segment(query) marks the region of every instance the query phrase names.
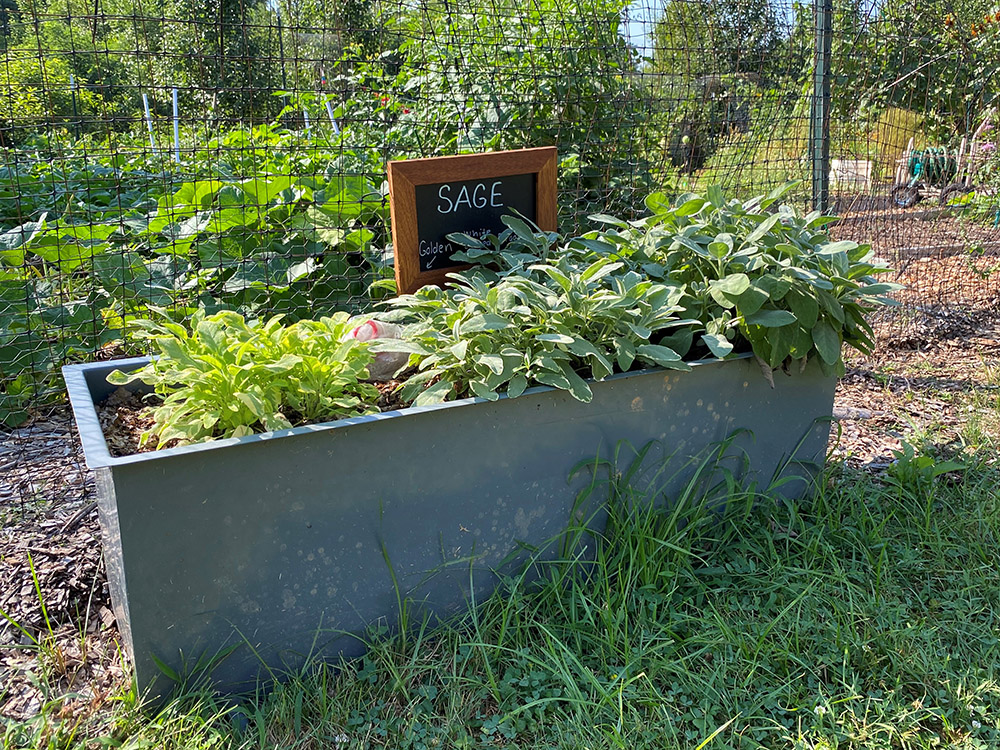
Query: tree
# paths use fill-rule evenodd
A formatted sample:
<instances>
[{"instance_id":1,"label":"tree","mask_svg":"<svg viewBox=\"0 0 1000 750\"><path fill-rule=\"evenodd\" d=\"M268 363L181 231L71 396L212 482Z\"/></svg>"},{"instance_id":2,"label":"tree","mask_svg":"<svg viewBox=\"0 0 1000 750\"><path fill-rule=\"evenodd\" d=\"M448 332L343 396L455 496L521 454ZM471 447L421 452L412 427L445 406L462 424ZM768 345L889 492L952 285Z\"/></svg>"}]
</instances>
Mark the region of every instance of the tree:
<instances>
[{"instance_id":1,"label":"tree","mask_svg":"<svg viewBox=\"0 0 1000 750\"><path fill-rule=\"evenodd\" d=\"M9 39L13 33L16 25L20 19L20 10L16 0L0 0L0 49L6 48Z\"/></svg>"},{"instance_id":2,"label":"tree","mask_svg":"<svg viewBox=\"0 0 1000 750\"><path fill-rule=\"evenodd\" d=\"M283 87L312 91L323 78L333 76L339 60L349 48L357 55L365 56L374 52L380 35L372 0L273 0L273 6L281 20L283 40L281 47L284 53L278 65Z\"/></svg>"},{"instance_id":3,"label":"tree","mask_svg":"<svg viewBox=\"0 0 1000 750\"><path fill-rule=\"evenodd\" d=\"M165 0L167 19L163 25L163 53L170 56L172 68L177 80L164 83L189 87L195 103L224 116L245 119L266 118L272 115L276 104L271 93L275 80L273 61L276 57L276 40L268 39L265 29L277 23L262 0Z\"/></svg>"},{"instance_id":4,"label":"tree","mask_svg":"<svg viewBox=\"0 0 1000 750\"><path fill-rule=\"evenodd\" d=\"M654 72L695 78L711 74L755 74L767 77L773 67L773 62L782 42L776 15L768 0L669 0L654 30Z\"/></svg>"},{"instance_id":5,"label":"tree","mask_svg":"<svg viewBox=\"0 0 1000 750\"><path fill-rule=\"evenodd\" d=\"M945 141L956 135L970 133L976 128L988 109L996 104L998 95L997 62L1000 57L1000 21L993 0L971 0L957 5L947 0L890 0L882 8L867 53L869 70L873 73L863 86L872 101L884 106L893 105L923 113L931 128L931 137Z\"/></svg>"},{"instance_id":6,"label":"tree","mask_svg":"<svg viewBox=\"0 0 1000 750\"><path fill-rule=\"evenodd\" d=\"M654 57L653 72L669 76L690 79L719 71L719 62L713 35L715 30L713 5L707 0L671 0L665 7L662 15L656 22L653 33Z\"/></svg>"},{"instance_id":7,"label":"tree","mask_svg":"<svg viewBox=\"0 0 1000 750\"><path fill-rule=\"evenodd\" d=\"M780 43L777 17L769 0L718 0L714 5L715 40L722 68L719 72L746 73L768 77Z\"/></svg>"}]
</instances>

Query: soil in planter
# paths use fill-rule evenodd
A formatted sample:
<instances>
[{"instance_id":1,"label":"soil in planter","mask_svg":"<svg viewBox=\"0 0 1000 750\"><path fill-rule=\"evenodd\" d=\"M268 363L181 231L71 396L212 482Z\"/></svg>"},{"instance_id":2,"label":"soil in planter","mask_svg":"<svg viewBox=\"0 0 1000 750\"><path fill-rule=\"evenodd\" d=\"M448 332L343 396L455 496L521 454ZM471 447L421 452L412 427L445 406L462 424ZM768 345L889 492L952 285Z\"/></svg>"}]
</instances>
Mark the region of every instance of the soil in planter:
<instances>
[{"instance_id":1,"label":"soil in planter","mask_svg":"<svg viewBox=\"0 0 1000 750\"><path fill-rule=\"evenodd\" d=\"M117 457L155 450L158 446L158 440L154 435L140 448L140 435L154 426L151 409L161 401L157 397L149 396L145 398L120 386L103 402L97 406L98 416L110 454Z\"/></svg>"},{"instance_id":2,"label":"soil in planter","mask_svg":"<svg viewBox=\"0 0 1000 750\"><path fill-rule=\"evenodd\" d=\"M155 435L140 447L141 435L154 426L152 411L162 400L152 395L143 396L123 388L118 388L103 402L97 405L98 416L111 456L118 457L154 451L160 448L169 448L178 445L176 440L160 445ZM410 405L399 398L397 391L402 379L372 383L380 392L377 406L382 413L405 408ZM294 414L287 415L292 424L303 425L310 423L297 418ZM410 372L404 372L400 376L409 376Z\"/></svg>"}]
</instances>

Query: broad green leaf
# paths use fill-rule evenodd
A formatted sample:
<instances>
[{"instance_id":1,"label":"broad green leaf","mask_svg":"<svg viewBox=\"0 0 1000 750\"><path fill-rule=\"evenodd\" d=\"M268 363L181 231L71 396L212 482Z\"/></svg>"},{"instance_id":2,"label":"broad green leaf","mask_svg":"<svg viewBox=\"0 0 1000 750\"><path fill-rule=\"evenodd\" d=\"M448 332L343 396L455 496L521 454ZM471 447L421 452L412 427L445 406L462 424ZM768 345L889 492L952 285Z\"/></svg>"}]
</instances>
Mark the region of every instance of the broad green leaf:
<instances>
[{"instance_id":1,"label":"broad green leaf","mask_svg":"<svg viewBox=\"0 0 1000 750\"><path fill-rule=\"evenodd\" d=\"M485 366L495 374L499 375L503 373L504 369L504 358L495 354L481 354L474 359L477 363Z\"/></svg>"},{"instance_id":2,"label":"broad green leaf","mask_svg":"<svg viewBox=\"0 0 1000 750\"><path fill-rule=\"evenodd\" d=\"M639 339L648 340L652 334L652 331L648 328L640 324L629 321L625 321L627 326Z\"/></svg>"},{"instance_id":3,"label":"broad green leaf","mask_svg":"<svg viewBox=\"0 0 1000 750\"><path fill-rule=\"evenodd\" d=\"M790 191L799 185L801 181L789 181L773 189L760 204L761 208L765 209L780 199Z\"/></svg>"},{"instance_id":4,"label":"broad green leaf","mask_svg":"<svg viewBox=\"0 0 1000 750\"><path fill-rule=\"evenodd\" d=\"M536 335L535 339L543 342L565 344L573 344L576 339L568 335L556 333L545 333Z\"/></svg>"},{"instance_id":5,"label":"broad green leaf","mask_svg":"<svg viewBox=\"0 0 1000 750\"><path fill-rule=\"evenodd\" d=\"M789 242L783 242L775 245L772 251L779 254L784 255L790 258L799 258L803 253L803 249Z\"/></svg>"},{"instance_id":6,"label":"broad green leaf","mask_svg":"<svg viewBox=\"0 0 1000 750\"><path fill-rule=\"evenodd\" d=\"M239 185L230 183L225 185L218 191L217 198L218 203L221 208L232 207L243 207L252 206L252 202Z\"/></svg>"},{"instance_id":7,"label":"broad green leaf","mask_svg":"<svg viewBox=\"0 0 1000 750\"><path fill-rule=\"evenodd\" d=\"M598 213L587 216L588 220L618 227L622 229L628 229L629 227L628 223L618 218L605 214Z\"/></svg>"},{"instance_id":8,"label":"broad green leaf","mask_svg":"<svg viewBox=\"0 0 1000 750\"><path fill-rule=\"evenodd\" d=\"M832 255L838 253L850 253L858 248L859 244L853 241L845 240L827 243L817 247L816 252L825 255Z\"/></svg>"},{"instance_id":9,"label":"broad green leaf","mask_svg":"<svg viewBox=\"0 0 1000 750\"><path fill-rule=\"evenodd\" d=\"M509 322L505 319L491 313L485 313L473 317L461 324L460 329L460 333L464 335L478 332L494 330L502 330L509 327Z\"/></svg>"},{"instance_id":10,"label":"broad green leaf","mask_svg":"<svg viewBox=\"0 0 1000 750\"><path fill-rule=\"evenodd\" d=\"M902 287L898 284L892 283L877 283L861 287L859 291L864 294L873 296L884 295L898 290Z\"/></svg>"},{"instance_id":11,"label":"broad green leaf","mask_svg":"<svg viewBox=\"0 0 1000 750\"><path fill-rule=\"evenodd\" d=\"M708 252L717 259L722 259L730 252L730 248L724 243L715 241L708 244Z\"/></svg>"},{"instance_id":12,"label":"broad green leaf","mask_svg":"<svg viewBox=\"0 0 1000 750\"><path fill-rule=\"evenodd\" d=\"M667 195L661 192L654 192L647 197L644 202L647 209L654 214L661 214L670 210L670 201Z\"/></svg>"},{"instance_id":13,"label":"broad green leaf","mask_svg":"<svg viewBox=\"0 0 1000 750\"><path fill-rule=\"evenodd\" d=\"M747 325L756 325L768 328L776 328L788 325L796 322L796 316L787 310L767 309L759 311L745 319Z\"/></svg>"},{"instance_id":14,"label":"broad green leaf","mask_svg":"<svg viewBox=\"0 0 1000 750\"><path fill-rule=\"evenodd\" d=\"M930 472L933 477L936 477L950 472L965 471L968 467L960 463L952 461L942 461L933 463L933 468Z\"/></svg>"},{"instance_id":15,"label":"broad green leaf","mask_svg":"<svg viewBox=\"0 0 1000 750\"><path fill-rule=\"evenodd\" d=\"M225 231L236 224L227 225L223 227L216 222L212 222L216 215L209 211L203 211L196 214L179 223L172 235L176 240L184 240L195 236L212 226L213 231L220 232Z\"/></svg>"},{"instance_id":16,"label":"broad green leaf","mask_svg":"<svg viewBox=\"0 0 1000 750\"><path fill-rule=\"evenodd\" d=\"M733 351L733 344L724 336L717 334L705 334L700 338L710 350L714 356L721 359L724 358Z\"/></svg>"},{"instance_id":17,"label":"broad green leaf","mask_svg":"<svg viewBox=\"0 0 1000 750\"><path fill-rule=\"evenodd\" d=\"M527 386L527 379L520 373L513 376L509 382L507 388L508 397L515 398L523 393Z\"/></svg>"},{"instance_id":18,"label":"broad green leaf","mask_svg":"<svg viewBox=\"0 0 1000 750\"><path fill-rule=\"evenodd\" d=\"M785 302L794 314L799 323L806 329L811 329L815 324L818 319L819 313L819 304L815 298L810 295L801 292L797 290L791 290L784 297Z\"/></svg>"},{"instance_id":19,"label":"broad green leaf","mask_svg":"<svg viewBox=\"0 0 1000 750\"><path fill-rule=\"evenodd\" d=\"M534 376L535 380L543 384L560 389L569 391L571 387L569 382L560 368L557 372L549 370L540 370Z\"/></svg>"},{"instance_id":20,"label":"broad green leaf","mask_svg":"<svg viewBox=\"0 0 1000 750\"><path fill-rule=\"evenodd\" d=\"M675 215L684 217L696 214L706 205L707 201L703 198L698 197L694 197L685 201L673 210Z\"/></svg>"},{"instance_id":21,"label":"broad green leaf","mask_svg":"<svg viewBox=\"0 0 1000 750\"><path fill-rule=\"evenodd\" d=\"M521 219L510 214L501 216L502 223L510 229L516 235L520 238L530 243L534 243L534 233L531 227Z\"/></svg>"},{"instance_id":22,"label":"broad green leaf","mask_svg":"<svg viewBox=\"0 0 1000 750\"><path fill-rule=\"evenodd\" d=\"M835 319L842 324L845 322L844 310L840 302L831 294L820 289L817 293L817 297L821 307Z\"/></svg>"},{"instance_id":23,"label":"broad green leaf","mask_svg":"<svg viewBox=\"0 0 1000 750\"><path fill-rule=\"evenodd\" d=\"M663 337L660 341L660 345L665 346L673 350L683 357L687 355L691 348L693 342L694 332L689 326L680 330L668 336ZM621 363L619 359L619 367Z\"/></svg>"},{"instance_id":24,"label":"broad green leaf","mask_svg":"<svg viewBox=\"0 0 1000 750\"><path fill-rule=\"evenodd\" d=\"M783 298L788 292L791 287L791 282L783 278L772 276L763 276L753 280L753 285L766 293L771 300L777 301Z\"/></svg>"},{"instance_id":25,"label":"broad green leaf","mask_svg":"<svg viewBox=\"0 0 1000 750\"><path fill-rule=\"evenodd\" d=\"M768 294L756 286L749 286L737 299L737 309L739 314L745 316L751 315L757 312L768 300Z\"/></svg>"},{"instance_id":26,"label":"broad green leaf","mask_svg":"<svg viewBox=\"0 0 1000 750\"><path fill-rule=\"evenodd\" d=\"M811 214L807 218L806 227L810 229L831 225L839 221L841 218L834 216L817 214L819 212L814 212L815 215Z\"/></svg>"},{"instance_id":27,"label":"broad green leaf","mask_svg":"<svg viewBox=\"0 0 1000 750\"><path fill-rule=\"evenodd\" d=\"M268 431L274 431L278 430L291 429L292 425L286 417L279 412L274 412L261 418L264 429Z\"/></svg>"},{"instance_id":28,"label":"broad green leaf","mask_svg":"<svg viewBox=\"0 0 1000 750\"><path fill-rule=\"evenodd\" d=\"M793 333L791 350L790 355L797 359L801 359L808 356L813 346L812 334L810 330L799 325L791 327Z\"/></svg>"},{"instance_id":29,"label":"broad green leaf","mask_svg":"<svg viewBox=\"0 0 1000 750\"><path fill-rule=\"evenodd\" d=\"M499 394L482 381L474 379L469 382L470 388L477 397L483 398L491 401L495 401L499 398Z\"/></svg>"},{"instance_id":30,"label":"broad green leaf","mask_svg":"<svg viewBox=\"0 0 1000 750\"><path fill-rule=\"evenodd\" d=\"M581 357L590 357L601 361L602 365L610 371L612 369L610 361L607 358L607 353L599 349L591 342L581 338L577 338L568 347L569 351L574 354Z\"/></svg>"},{"instance_id":31,"label":"broad green leaf","mask_svg":"<svg viewBox=\"0 0 1000 750\"><path fill-rule=\"evenodd\" d=\"M745 273L732 273L721 279L711 281L711 287L733 297L737 297L745 292L750 286L750 279Z\"/></svg>"},{"instance_id":32,"label":"broad green leaf","mask_svg":"<svg viewBox=\"0 0 1000 750\"><path fill-rule=\"evenodd\" d=\"M839 335L835 329L826 320L818 322L812 330L812 338L818 352L823 361L831 365L835 364L840 358L841 350L841 340Z\"/></svg>"},{"instance_id":33,"label":"broad green leaf","mask_svg":"<svg viewBox=\"0 0 1000 750\"><path fill-rule=\"evenodd\" d=\"M298 355L290 353L286 353L274 362L262 363L258 365L262 370L273 373L281 373L286 372L302 362L302 357Z\"/></svg>"},{"instance_id":34,"label":"broad green leaf","mask_svg":"<svg viewBox=\"0 0 1000 750\"><path fill-rule=\"evenodd\" d=\"M449 396L453 394L453 384L449 382L442 380L422 391L413 401L413 406L421 406L437 404L446 401Z\"/></svg>"},{"instance_id":35,"label":"broad green leaf","mask_svg":"<svg viewBox=\"0 0 1000 750\"><path fill-rule=\"evenodd\" d=\"M236 394L237 400L247 406L253 415L259 419L263 418L267 412L266 406L258 394L251 392L242 392Z\"/></svg>"},{"instance_id":36,"label":"broad green leaf","mask_svg":"<svg viewBox=\"0 0 1000 750\"><path fill-rule=\"evenodd\" d=\"M457 232L447 234L445 238L468 248L487 249L487 246L479 239L464 233Z\"/></svg>"},{"instance_id":37,"label":"broad green leaf","mask_svg":"<svg viewBox=\"0 0 1000 750\"><path fill-rule=\"evenodd\" d=\"M607 259L601 259L590 266L581 274L581 279L586 282L595 282L623 267L624 264L620 262L612 262Z\"/></svg>"},{"instance_id":38,"label":"broad green leaf","mask_svg":"<svg viewBox=\"0 0 1000 750\"><path fill-rule=\"evenodd\" d=\"M675 351L664 346L660 345L644 344L636 348L636 353L639 357L663 367L686 370L690 368Z\"/></svg>"},{"instance_id":39,"label":"broad green leaf","mask_svg":"<svg viewBox=\"0 0 1000 750\"><path fill-rule=\"evenodd\" d=\"M789 355L792 347L797 326L781 326L769 330L767 338L771 348L769 356L767 360L772 369L779 367Z\"/></svg>"},{"instance_id":40,"label":"broad green leaf","mask_svg":"<svg viewBox=\"0 0 1000 750\"><path fill-rule=\"evenodd\" d=\"M589 403L593 398L593 394L590 387L569 364L563 363L563 373L567 381L568 385L567 389L572 396L579 401Z\"/></svg>"},{"instance_id":41,"label":"broad green leaf","mask_svg":"<svg viewBox=\"0 0 1000 750\"><path fill-rule=\"evenodd\" d=\"M554 372L561 372L561 363L553 356L556 352L550 352L536 358L533 364L537 365L542 370Z\"/></svg>"},{"instance_id":42,"label":"broad green leaf","mask_svg":"<svg viewBox=\"0 0 1000 750\"><path fill-rule=\"evenodd\" d=\"M260 207L266 206L284 191L293 185L295 178L288 175L279 175L265 178L259 177L253 177L243 181L240 186L254 204Z\"/></svg>"},{"instance_id":43,"label":"broad green leaf","mask_svg":"<svg viewBox=\"0 0 1000 750\"><path fill-rule=\"evenodd\" d=\"M706 246L700 244L686 237L680 236L675 236L670 250L675 250L681 248L685 248L702 257L710 258L714 258Z\"/></svg>"},{"instance_id":44,"label":"broad green leaf","mask_svg":"<svg viewBox=\"0 0 1000 750\"><path fill-rule=\"evenodd\" d=\"M532 270L540 270L554 280L565 292L569 293L572 288L572 283L569 277L559 269L553 266L545 264L538 264L528 267Z\"/></svg>"},{"instance_id":45,"label":"broad green leaf","mask_svg":"<svg viewBox=\"0 0 1000 750\"><path fill-rule=\"evenodd\" d=\"M616 353L616 360L621 371L626 372L630 370L635 358L635 347L631 341L617 336L614 341L614 345Z\"/></svg>"},{"instance_id":46,"label":"broad green leaf","mask_svg":"<svg viewBox=\"0 0 1000 750\"><path fill-rule=\"evenodd\" d=\"M721 279L713 279L709 284L709 292L715 301L724 307L734 307L738 297L750 287L750 278L744 273L733 273Z\"/></svg>"},{"instance_id":47,"label":"broad green leaf","mask_svg":"<svg viewBox=\"0 0 1000 750\"><path fill-rule=\"evenodd\" d=\"M173 208L189 207L192 212L208 208L215 193L222 187L223 183L219 181L209 179L183 183L172 196Z\"/></svg>"},{"instance_id":48,"label":"broad green leaf","mask_svg":"<svg viewBox=\"0 0 1000 750\"><path fill-rule=\"evenodd\" d=\"M759 225L755 230L748 235L743 244L743 246L751 245L757 242L765 236L776 224L780 222L781 217L777 214L773 214L763 221Z\"/></svg>"},{"instance_id":49,"label":"broad green leaf","mask_svg":"<svg viewBox=\"0 0 1000 750\"><path fill-rule=\"evenodd\" d=\"M570 243L571 246L578 247L591 251L599 255L610 255L616 253L617 249L615 245L597 239L579 238L574 238Z\"/></svg>"}]
</instances>

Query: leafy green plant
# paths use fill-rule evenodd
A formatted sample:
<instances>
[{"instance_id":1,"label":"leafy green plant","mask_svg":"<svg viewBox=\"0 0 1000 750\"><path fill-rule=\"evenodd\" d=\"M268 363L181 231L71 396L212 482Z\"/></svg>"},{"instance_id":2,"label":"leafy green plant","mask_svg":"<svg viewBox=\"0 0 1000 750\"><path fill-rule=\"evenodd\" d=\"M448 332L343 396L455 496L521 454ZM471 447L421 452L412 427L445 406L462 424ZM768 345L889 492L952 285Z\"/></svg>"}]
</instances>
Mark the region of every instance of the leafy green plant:
<instances>
[{"instance_id":1,"label":"leafy green plant","mask_svg":"<svg viewBox=\"0 0 1000 750\"><path fill-rule=\"evenodd\" d=\"M427 287L391 302L396 310L387 317L407 324L405 345L388 342L383 347L411 352L411 363L420 370L402 386L401 396L421 404L472 394L494 400L502 387L511 396L518 396L531 384L544 384L567 390L578 400L589 402L593 394L584 377L602 380L615 371L628 371L636 362L676 369L690 369L677 353L668 347L650 343L650 336L665 329L689 323L676 315L683 290L674 285L655 282L633 271L618 274L623 265L600 257L584 268L575 267L569 260L531 265L528 270L545 277L548 284L514 273L494 283L472 273L458 278L449 290ZM419 389L436 380L426 391Z\"/></svg>"},{"instance_id":2,"label":"leafy green plant","mask_svg":"<svg viewBox=\"0 0 1000 750\"><path fill-rule=\"evenodd\" d=\"M647 198L650 217L629 223L604 214L590 217L610 228L567 239L541 231L517 217L503 217L508 230L479 239L460 234L450 236L466 249L453 257L482 265L455 275L449 289L426 288L393 301L390 319L408 324L406 349L420 372L403 386L404 397L427 403L472 394L493 399L502 387L515 397L533 382L560 387L587 402L593 394L583 378L601 379L639 364L683 368L685 358L727 357L750 350L773 385L772 370L797 360L802 369L815 356L827 373L842 372L841 344L846 342L864 351L872 345L871 329L864 316L896 286L877 283L873 275L885 269L873 262L871 247L851 242L831 242L822 229L836 219L816 213L805 216L778 201L794 185L786 185L764 198L743 202L726 198L719 188L711 188L706 197L685 193L672 206L661 193Z\"/></svg>"},{"instance_id":3,"label":"leafy green plant","mask_svg":"<svg viewBox=\"0 0 1000 750\"><path fill-rule=\"evenodd\" d=\"M370 149L349 149L324 137L312 140L274 126L234 129L207 141L181 167L150 153L129 158L123 135L100 141L89 135L72 151L53 161L45 152L21 153L0 168L0 423L16 424L26 416L26 406L62 391L55 381L59 365L91 357L99 347L120 342L130 349L128 321L152 316L151 308L166 307L181 311L233 309L254 318L282 312L291 320L324 315L338 309L364 310L378 294L369 293L372 283L389 274L382 252L389 239L381 157Z\"/></svg>"},{"instance_id":4,"label":"leafy green plant","mask_svg":"<svg viewBox=\"0 0 1000 750\"><path fill-rule=\"evenodd\" d=\"M961 472L967 468L965 464L954 461L942 460L917 449L910 443L904 440L901 443L901 449L893 451L894 460L887 469L887 480L901 492L907 493L916 498L924 498L932 494L934 481L940 476L953 472Z\"/></svg>"},{"instance_id":5,"label":"leafy green plant","mask_svg":"<svg viewBox=\"0 0 1000 750\"><path fill-rule=\"evenodd\" d=\"M288 172L303 172L301 163L293 171L290 157L255 161L252 177L241 178L227 162L205 165L204 173L155 197L147 196L124 210L50 216L46 213L12 228L0 238L0 261L16 268L34 261L51 274L63 275L90 268L90 259L98 259L92 269L111 298L115 316L141 315L146 304L164 304L164 301L130 297L128 290L150 288L166 293L175 304L236 308L252 314L262 310L291 312L297 307L310 307L301 293L331 301L363 297L374 278L377 254L372 244L385 238L385 202L382 186L354 170L346 157L326 152L323 163L308 165L313 175L293 177ZM237 131L217 148L257 154L256 149L276 148L282 137L265 127L250 135ZM166 258L169 285L146 283Z\"/></svg>"},{"instance_id":6,"label":"leafy green plant","mask_svg":"<svg viewBox=\"0 0 1000 750\"><path fill-rule=\"evenodd\" d=\"M680 196L672 205L663 194L653 194L645 201L652 214L644 220L628 223L606 216L593 217L611 227L588 238L614 246L616 253L640 265L651 275L685 287L685 316L699 320L705 329L692 352L682 351L683 355L723 357L751 350L767 371L817 357L826 373L843 373L841 349L844 342L864 352L872 347L872 330L865 317L876 305L895 304L887 295L899 286L876 281L875 275L889 270L876 261L870 246L848 241L832 242L824 230L837 219L814 212L804 216L792 205L778 203L783 195L795 185L790 182L765 197L744 201L727 198L719 187L709 188L705 197L691 193Z\"/></svg>"},{"instance_id":7,"label":"leafy green plant","mask_svg":"<svg viewBox=\"0 0 1000 750\"><path fill-rule=\"evenodd\" d=\"M650 216L630 223L603 214L591 217L608 228L569 238L539 230L518 216L504 216L505 232L480 239L452 234L466 249L455 258L481 264L453 276L447 288L428 287L392 300L382 319L403 324L403 338L374 342L362 351L356 342L347 342L347 314L283 327L278 319L249 325L238 313L194 314L191 334L179 323L138 320L134 326L163 356L136 374L116 376L117 384L140 379L154 386L165 402L153 411L160 442L189 442L215 436L237 436L371 409L379 394L359 383L374 351L404 352L415 370L400 387L399 398L420 405L473 395L494 400L503 392L514 398L533 384L556 387L587 403L593 396L587 377L597 381L644 365L689 370L688 361L705 357L724 358L751 351L773 384L772 369L817 357L828 374L842 369L841 346L844 341L862 349L871 345L871 329L863 316L894 286L875 282L870 248L847 242L834 243L819 229L834 219L814 213L804 217L788 206L776 206L786 188L746 203L728 199L715 187L704 197L687 193L672 206L658 193L647 198Z\"/></svg>"},{"instance_id":8,"label":"leafy green plant","mask_svg":"<svg viewBox=\"0 0 1000 750\"><path fill-rule=\"evenodd\" d=\"M153 410L155 425L141 437L144 444L155 435L160 447L218 438L246 436L256 431L286 429L299 424L374 412L379 391L364 381L372 355L367 345L347 336L353 326L346 312L284 327L277 316L265 322L249 323L235 312L225 311L212 315L196 312L189 328L168 319L135 321L140 337L147 339L160 356L141 369L127 374L117 371L108 376L109 381L120 386L139 380L151 386L163 402Z\"/></svg>"}]
</instances>

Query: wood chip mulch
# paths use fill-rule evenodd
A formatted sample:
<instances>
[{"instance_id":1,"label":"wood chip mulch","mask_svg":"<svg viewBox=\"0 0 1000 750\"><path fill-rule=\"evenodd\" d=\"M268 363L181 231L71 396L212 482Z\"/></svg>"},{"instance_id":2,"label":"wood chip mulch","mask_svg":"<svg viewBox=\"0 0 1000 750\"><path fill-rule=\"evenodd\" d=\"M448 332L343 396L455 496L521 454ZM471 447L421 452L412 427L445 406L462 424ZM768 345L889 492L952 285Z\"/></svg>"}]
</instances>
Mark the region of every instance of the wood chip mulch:
<instances>
[{"instance_id":1,"label":"wood chip mulch","mask_svg":"<svg viewBox=\"0 0 1000 750\"><path fill-rule=\"evenodd\" d=\"M68 717L97 710L107 696L120 688L125 677L103 564L92 474L85 468L68 407L35 418L31 423L11 431L0 432L0 498L0 608L10 619L0 618L0 717L27 718L37 713L51 694L73 696L60 708ZM46 659L45 670L52 678L46 690L30 677L39 670L38 658Z\"/></svg>"}]
</instances>

